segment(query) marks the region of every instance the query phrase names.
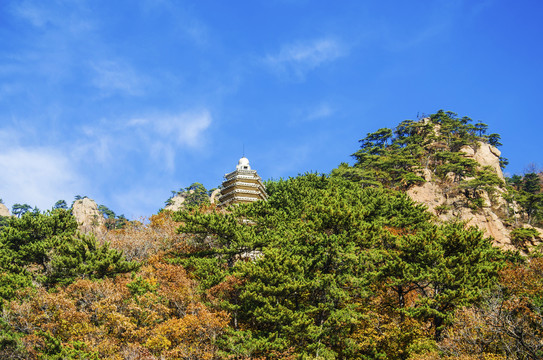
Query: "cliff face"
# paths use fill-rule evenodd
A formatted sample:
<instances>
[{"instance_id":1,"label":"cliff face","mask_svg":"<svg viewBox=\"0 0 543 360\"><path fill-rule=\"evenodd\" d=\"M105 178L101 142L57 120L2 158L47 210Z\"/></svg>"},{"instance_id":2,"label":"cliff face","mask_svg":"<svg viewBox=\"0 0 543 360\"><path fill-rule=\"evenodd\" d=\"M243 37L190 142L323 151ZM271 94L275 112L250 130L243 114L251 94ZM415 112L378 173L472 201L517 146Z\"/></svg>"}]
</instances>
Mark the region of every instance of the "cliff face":
<instances>
[{"instance_id":1,"label":"cliff face","mask_svg":"<svg viewBox=\"0 0 543 360\"><path fill-rule=\"evenodd\" d=\"M170 197L169 204L163 208L166 210L175 211L181 210L180 209L185 205L183 205L188 195L188 193L184 192L176 195L171 198Z\"/></svg>"},{"instance_id":2,"label":"cliff face","mask_svg":"<svg viewBox=\"0 0 543 360\"><path fill-rule=\"evenodd\" d=\"M194 194L194 190L190 190L187 192L181 192L174 196L169 199L169 203L164 208L165 210L176 211L181 209L186 205L184 204L189 194ZM209 202L212 204L218 204L218 199L220 195L220 189L215 189L209 197Z\"/></svg>"},{"instance_id":3,"label":"cliff face","mask_svg":"<svg viewBox=\"0 0 543 360\"><path fill-rule=\"evenodd\" d=\"M470 158L478 162L482 167L488 166L496 173L501 180L504 180L503 172L500 166L500 160L501 152L495 147L491 145L486 143L478 142L476 150L471 146L464 146L459 150L464 153L467 158Z\"/></svg>"},{"instance_id":4,"label":"cliff face","mask_svg":"<svg viewBox=\"0 0 543 360\"><path fill-rule=\"evenodd\" d=\"M211 193L210 198L210 203L213 204L219 204L218 198L220 197L221 191L220 189L216 189Z\"/></svg>"},{"instance_id":5,"label":"cliff face","mask_svg":"<svg viewBox=\"0 0 543 360\"><path fill-rule=\"evenodd\" d=\"M10 213L8 209L5 205L0 203L0 216L10 216Z\"/></svg>"},{"instance_id":6,"label":"cliff face","mask_svg":"<svg viewBox=\"0 0 543 360\"><path fill-rule=\"evenodd\" d=\"M92 233L96 235L101 235L106 234L105 219L98 209L98 207L95 201L91 199L87 198L82 198L84 199L76 200L72 206L72 213L76 219L79 225L79 230L83 233Z\"/></svg>"},{"instance_id":7,"label":"cliff face","mask_svg":"<svg viewBox=\"0 0 543 360\"><path fill-rule=\"evenodd\" d=\"M436 181L429 169L425 169L422 174L427 182L411 188L406 192L413 200L427 205L429 210L441 221L459 220L482 229L486 235L493 237L494 245L507 250L515 249L510 236L511 228L503 221L510 211L510 205L502 197L504 190L498 186L492 194L480 189L479 194L483 200L482 206L475 208L469 206L469 200L464 192L459 190L451 191L450 184ZM491 145L484 143L478 143L476 147L464 146L461 150L465 156L478 162L482 166L489 166L502 181L504 177L500 165L500 151Z\"/></svg>"}]
</instances>

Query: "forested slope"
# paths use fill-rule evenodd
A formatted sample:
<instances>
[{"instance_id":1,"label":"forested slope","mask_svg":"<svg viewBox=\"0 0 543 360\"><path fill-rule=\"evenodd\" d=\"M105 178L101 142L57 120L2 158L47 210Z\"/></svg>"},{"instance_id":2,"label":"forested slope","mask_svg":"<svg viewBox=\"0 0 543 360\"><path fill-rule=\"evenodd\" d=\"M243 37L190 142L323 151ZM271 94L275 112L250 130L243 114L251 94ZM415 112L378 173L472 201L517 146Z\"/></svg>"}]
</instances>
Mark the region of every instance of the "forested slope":
<instances>
[{"instance_id":1,"label":"forested slope","mask_svg":"<svg viewBox=\"0 0 543 360\"><path fill-rule=\"evenodd\" d=\"M541 181L530 173L503 181L495 170L485 168L465 154L465 146L498 145L499 135L485 135L485 124L475 124L452 113L439 112L423 122L404 121L395 129L382 129L364 139L353 166L343 164L330 175L308 174L266 183L270 201L219 209L205 200L193 202L176 212L162 211L149 219L149 223L129 222L120 229L109 230L103 239L80 234L69 210L59 209L6 218L0 228L0 359L436 359L441 358L488 359L540 359L543 355L543 258L539 249L527 245L539 236L532 226L541 223ZM475 214L498 195L511 212L501 215L525 255L493 246L493 240L479 229L460 222L446 221L409 197L406 191L429 182L448 187L450 204L466 207ZM456 211L442 207L442 213Z\"/></svg>"},{"instance_id":2,"label":"forested slope","mask_svg":"<svg viewBox=\"0 0 543 360\"><path fill-rule=\"evenodd\" d=\"M352 155L356 161L353 166L343 163L331 173L335 176L340 176L365 186L385 187L407 192L413 199L426 205L433 214L441 221L461 220L478 227L494 239L494 244L504 249L520 248L525 251L542 240L538 235L543 219L543 196L541 192L541 178L534 169L526 172L524 176L515 175L510 178L504 178L502 171L508 163L497 148L502 145L499 141L501 136L495 133L487 134L489 125L479 122L475 123L468 117L459 118L455 113L439 111L419 121L405 120L393 129L385 128L369 134L362 140L360 149ZM533 234L529 241L519 239L518 233Z\"/></svg>"}]
</instances>

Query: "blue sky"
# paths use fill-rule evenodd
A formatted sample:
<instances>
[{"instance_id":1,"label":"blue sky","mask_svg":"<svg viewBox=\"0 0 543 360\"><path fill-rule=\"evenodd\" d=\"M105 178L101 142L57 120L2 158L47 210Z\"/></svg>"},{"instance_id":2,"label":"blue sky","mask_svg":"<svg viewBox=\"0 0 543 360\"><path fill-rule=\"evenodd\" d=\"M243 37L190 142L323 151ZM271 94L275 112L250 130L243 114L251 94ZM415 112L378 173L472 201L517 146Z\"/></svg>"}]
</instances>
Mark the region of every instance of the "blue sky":
<instances>
[{"instance_id":1,"label":"blue sky","mask_svg":"<svg viewBox=\"0 0 543 360\"><path fill-rule=\"evenodd\" d=\"M76 195L85 195L132 219L158 212L171 192L197 181L212 189L221 183L223 174L233 170L243 151L264 179L294 176L308 171L329 172L341 162L352 162L349 155L358 149L358 140L381 127L393 127L401 121L444 109L484 122L503 138L502 154L509 159L508 174L521 173L532 163L543 167L542 122L538 115L543 98L543 1L391 1L305 1L301 0L233 1L99 1L0 1L0 196L9 208L15 203L26 203L46 210L61 198L70 203Z\"/></svg>"}]
</instances>

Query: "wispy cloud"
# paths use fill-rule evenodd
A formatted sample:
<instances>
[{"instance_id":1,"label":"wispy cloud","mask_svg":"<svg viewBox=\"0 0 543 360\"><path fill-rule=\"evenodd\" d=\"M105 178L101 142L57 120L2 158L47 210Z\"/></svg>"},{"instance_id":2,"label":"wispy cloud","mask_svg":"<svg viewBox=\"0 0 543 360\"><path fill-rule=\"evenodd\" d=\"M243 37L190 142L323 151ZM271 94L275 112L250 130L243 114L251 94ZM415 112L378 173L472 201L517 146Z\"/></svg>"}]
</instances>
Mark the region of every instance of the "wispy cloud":
<instances>
[{"instance_id":1,"label":"wispy cloud","mask_svg":"<svg viewBox=\"0 0 543 360\"><path fill-rule=\"evenodd\" d=\"M132 130L138 140L138 143L147 148L150 155L154 159L160 161L168 171L173 171L175 167L176 153L185 148L193 149L202 148L206 141L204 133L212 123L212 118L210 112L206 109L202 110L185 112L174 115L159 115L142 118L132 119L127 124Z\"/></svg>"},{"instance_id":2,"label":"wispy cloud","mask_svg":"<svg viewBox=\"0 0 543 360\"><path fill-rule=\"evenodd\" d=\"M88 21L87 15L88 11L85 6L85 1L71 2L58 2L52 6L47 2L35 2L26 0L18 3L11 7L12 14L28 22L33 26L39 28L43 28L49 26L58 28L69 32L73 35L92 28L92 22Z\"/></svg>"},{"instance_id":3,"label":"wispy cloud","mask_svg":"<svg viewBox=\"0 0 543 360\"><path fill-rule=\"evenodd\" d=\"M194 12L190 7L180 6L179 1L165 0L144 0L139 2L139 6L146 16L159 16L162 21L170 21L176 25L172 29L175 33L177 37L185 38L200 46L204 46L208 44L210 37L210 29Z\"/></svg>"},{"instance_id":4,"label":"wispy cloud","mask_svg":"<svg viewBox=\"0 0 543 360\"><path fill-rule=\"evenodd\" d=\"M70 200L76 194L85 193L90 195L100 182L108 183L113 173L124 173L128 180L139 173L132 166L136 162L143 163L150 173L174 172L179 157L183 158L188 152L204 148L207 142L205 134L213 122L211 114L207 108L171 114L152 115L114 122L100 121L94 126L86 126L79 135L78 141L73 142L36 145L39 141L31 128L25 128L24 121L18 129L5 127L0 129L0 197L10 206L16 203L26 203L44 209L50 208L59 199ZM46 137L52 134L41 134Z\"/></svg>"},{"instance_id":5,"label":"wispy cloud","mask_svg":"<svg viewBox=\"0 0 543 360\"><path fill-rule=\"evenodd\" d=\"M328 102L324 101L324 102L317 103L310 106L302 107L294 110L292 114L292 119L288 124L293 126L300 125L306 126L307 123L329 118L336 113L337 109Z\"/></svg>"},{"instance_id":6,"label":"wispy cloud","mask_svg":"<svg viewBox=\"0 0 543 360\"><path fill-rule=\"evenodd\" d=\"M170 137L177 145L190 147L194 148L202 145L202 133L210 126L212 119L210 112L206 109L202 110L186 112L172 116L156 117L148 121L148 124L152 125L156 134L165 137Z\"/></svg>"},{"instance_id":7,"label":"wispy cloud","mask_svg":"<svg viewBox=\"0 0 543 360\"><path fill-rule=\"evenodd\" d=\"M59 199L70 200L83 186L83 180L76 172L73 160L65 153L46 147L32 147L16 146L0 153L0 195L8 204L19 203L27 203L32 206L37 206L42 209L50 208Z\"/></svg>"},{"instance_id":8,"label":"wispy cloud","mask_svg":"<svg viewBox=\"0 0 543 360\"><path fill-rule=\"evenodd\" d=\"M20 3L12 9L13 13L23 19L29 22L36 27L41 27L50 22L51 18L51 14L44 9L39 9L36 5L26 1Z\"/></svg>"},{"instance_id":9,"label":"wispy cloud","mask_svg":"<svg viewBox=\"0 0 543 360\"><path fill-rule=\"evenodd\" d=\"M347 50L344 44L332 38L324 38L305 42L300 42L284 45L278 53L274 55L267 55L263 61L275 71L281 74L285 74L298 80L303 80L307 73L326 63L331 62L347 54Z\"/></svg>"},{"instance_id":10,"label":"wispy cloud","mask_svg":"<svg viewBox=\"0 0 543 360\"><path fill-rule=\"evenodd\" d=\"M145 79L130 67L130 65L119 61L102 61L102 62L90 64L95 74L91 83L100 90L103 96L107 96L118 93L135 96L139 95L143 95L144 91Z\"/></svg>"},{"instance_id":11,"label":"wispy cloud","mask_svg":"<svg viewBox=\"0 0 543 360\"><path fill-rule=\"evenodd\" d=\"M91 86L98 90L96 97L105 97L118 94L133 96L143 95L150 81L136 65L134 59L124 56L110 46L111 39L104 40L103 21L90 10L86 0L73 2L60 1L48 2L30 1L26 0L12 4L9 11L13 17L28 25L27 40L21 43L16 52L8 54L7 59L0 67L0 75L8 77L4 82L12 87L0 90L6 95L10 95L7 90L17 91L16 85L24 81L27 77L47 79L37 84L37 89L42 90L55 84L60 84L66 88L72 87L76 78L78 84Z\"/></svg>"},{"instance_id":12,"label":"wispy cloud","mask_svg":"<svg viewBox=\"0 0 543 360\"><path fill-rule=\"evenodd\" d=\"M308 111L306 116L304 117L308 120L313 120L330 117L335 111L328 103L322 103Z\"/></svg>"},{"instance_id":13,"label":"wispy cloud","mask_svg":"<svg viewBox=\"0 0 543 360\"><path fill-rule=\"evenodd\" d=\"M87 126L83 129L84 139L76 150L82 158L87 154L92 154L92 158L96 159L104 164L115 164L133 156L139 154L142 160L153 161L158 168L163 168L169 171L174 171L176 155L181 151L199 149L203 147L206 143L205 133L212 123L212 117L208 109L181 112L177 114L161 114L145 116L114 122L104 120L93 126Z\"/></svg>"}]
</instances>

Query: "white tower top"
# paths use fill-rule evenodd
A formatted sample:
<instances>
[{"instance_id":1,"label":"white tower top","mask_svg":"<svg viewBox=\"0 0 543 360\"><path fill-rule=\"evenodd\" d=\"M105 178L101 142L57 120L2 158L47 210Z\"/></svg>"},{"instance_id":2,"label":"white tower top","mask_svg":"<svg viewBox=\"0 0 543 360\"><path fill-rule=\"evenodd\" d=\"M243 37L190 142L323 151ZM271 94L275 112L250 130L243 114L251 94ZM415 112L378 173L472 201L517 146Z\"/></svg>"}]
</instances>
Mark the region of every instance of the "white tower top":
<instances>
[{"instance_id":1,"label":"white tower top","mask_svg":"<svg viewBox=\"0 0 543 360\"><path fill-rule=\"evenodd\" d=\"M249 160L245 157L241 157L243 158L239 159L238 164L236 167L237 170L251 170L249 163Z\"/></svg>"}]
</instances>

